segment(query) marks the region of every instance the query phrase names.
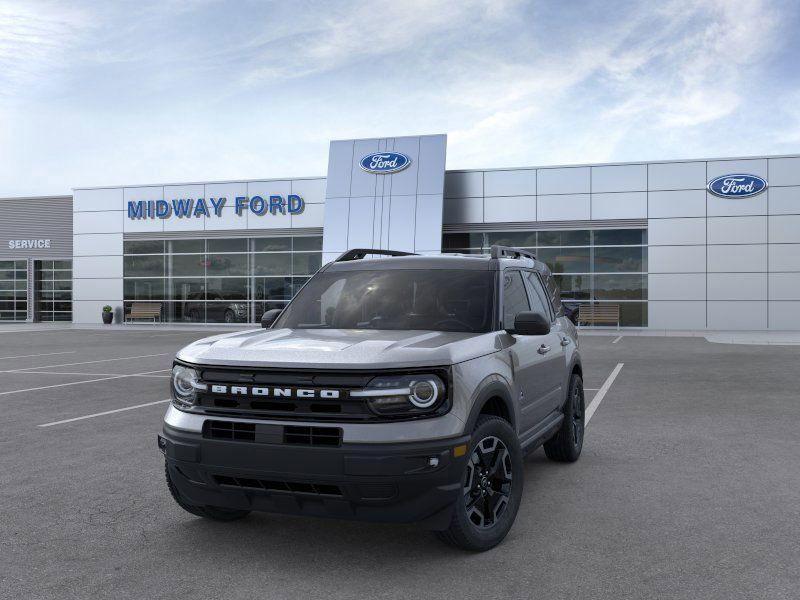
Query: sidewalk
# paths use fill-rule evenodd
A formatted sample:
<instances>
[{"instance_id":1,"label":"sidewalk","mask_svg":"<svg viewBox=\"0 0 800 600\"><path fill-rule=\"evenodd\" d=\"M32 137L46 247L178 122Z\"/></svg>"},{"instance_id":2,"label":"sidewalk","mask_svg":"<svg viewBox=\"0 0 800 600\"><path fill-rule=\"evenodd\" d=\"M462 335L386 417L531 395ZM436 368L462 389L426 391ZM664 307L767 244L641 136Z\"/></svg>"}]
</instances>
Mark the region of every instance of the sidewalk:
<instances>
[{"instance_id":1,"label":"sidewalk","mask_svg":"<svg viewBox=\"0 0 800 600\"><path fill-rule=\"evenodd\" d=\"M732 344L780 345L800 345L800 331L779 331L775 330L755 331L721 331L699 330L668 330L637 328L625 328L618 330L614 328L579 328L580 336L645 337L702 337L711 343Z\"/></svg>"}]
</instances>

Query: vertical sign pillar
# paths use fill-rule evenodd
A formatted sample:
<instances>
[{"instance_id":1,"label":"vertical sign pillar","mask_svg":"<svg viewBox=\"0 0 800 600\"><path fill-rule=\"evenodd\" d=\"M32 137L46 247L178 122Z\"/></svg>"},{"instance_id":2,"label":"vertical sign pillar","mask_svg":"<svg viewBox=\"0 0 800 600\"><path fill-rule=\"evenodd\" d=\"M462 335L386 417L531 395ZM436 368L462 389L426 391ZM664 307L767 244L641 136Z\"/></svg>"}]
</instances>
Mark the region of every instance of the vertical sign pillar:
<instances>
[{"instance_id":1,"label":"vertical sign pillar","mask_svg":"<svg viewBox=\"0 0 800 600\"><path fill-rule=\"evenodd\" d=\"M423 253L439 253L441 249L446 148L446 135L419 136L332 141L330 145L325 207L323 242L323 262L328 262L344 251L356 248L390 249Z\"/></svg>"}]
</instances>

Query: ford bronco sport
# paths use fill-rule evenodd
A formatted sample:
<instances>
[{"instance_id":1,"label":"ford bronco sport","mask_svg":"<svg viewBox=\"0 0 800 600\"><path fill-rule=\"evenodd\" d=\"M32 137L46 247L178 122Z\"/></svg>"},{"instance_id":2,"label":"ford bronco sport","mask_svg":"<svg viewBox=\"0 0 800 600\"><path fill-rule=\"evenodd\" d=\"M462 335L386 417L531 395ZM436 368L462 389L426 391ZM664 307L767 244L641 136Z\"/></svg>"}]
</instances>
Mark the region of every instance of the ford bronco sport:
<instances>
[{"instance_id":1,"label":"ford bronco sport","mask_svg":"<svg viewBox=\"0 0 800 600\"><path fill-rule=\"evenodd\" d=\"M220 520L240 519L252 510L376 521L419 522L456 547L483 551L499 543L511 529L520 505L524 478L523 456L542 444L549 459L569 463L579 458L584 436L584 394L576 328L565 315L551 271L527 251L494 245L490 255L421 256L386 250L351 250L320 269L285 308L265 312L261 329L214 336L193 343L178 352L172 371L172 399L158 443L166 459L166 482L177 504L194 515Z\"/></svg>"}]
</instances>

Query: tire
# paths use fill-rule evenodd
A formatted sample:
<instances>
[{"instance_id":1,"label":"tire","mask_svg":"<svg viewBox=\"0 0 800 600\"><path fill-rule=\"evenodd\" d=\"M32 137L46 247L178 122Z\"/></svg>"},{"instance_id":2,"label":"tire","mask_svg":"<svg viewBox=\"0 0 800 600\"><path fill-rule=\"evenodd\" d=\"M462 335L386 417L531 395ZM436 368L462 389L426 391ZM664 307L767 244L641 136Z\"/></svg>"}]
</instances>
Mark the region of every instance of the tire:
<instances>
[{"instance_id":1,"label":"tire","mask_svg":"<svg viewBox=\"0 0 800 600\"><path fill-rule=\"evenodd\" d=\"M585 406L583 384L582 378L576 373L571 376L567 399L564 406L564 419L560 428L556 434L544 444L544 450L547 457L551 460L558 462L576 462L581 455L585 429Z\"/></svg>"},{"instance_id":2,"label":"tire","mask_svg":"<svg viewBox=\"0 0 800 600\"><path fill-rule=\"evenodd\" d=\"M448 529L436 533L440 539L458 548L471 551L486 551L497 545L504 539L514 523L520 505L524 481L522 453L517 435L508 422L496 416L480 416L470 440L468 459L462 481L464 494L458 498L454 507L452 519ZM488 477L480 477L482 470L490 472Z\"/></svg>"},{"instance_id":3,"label":"tire","mask_svg":"<svg viewBox=\"0 0 800 600\"><path fill-rule=\"evenodd\" d=\"M190 504L182 497L172 481L167 464L165 463L165 475L168 488L173 498L178 505L186 511L196 516L219 521L233 521L241 519L247 516L251 512L248 510L228 509L210 506L199 506Z\"/></svg>"}]
</instances>

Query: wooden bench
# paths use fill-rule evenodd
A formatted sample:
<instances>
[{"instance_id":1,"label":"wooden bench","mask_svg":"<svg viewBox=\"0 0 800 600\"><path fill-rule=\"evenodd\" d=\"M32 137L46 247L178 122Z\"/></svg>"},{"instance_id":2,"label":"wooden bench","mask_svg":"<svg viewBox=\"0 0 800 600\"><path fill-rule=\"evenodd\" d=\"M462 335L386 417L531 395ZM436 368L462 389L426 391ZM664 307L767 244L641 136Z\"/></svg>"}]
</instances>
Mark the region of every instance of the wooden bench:
<instances>
[{"instance_id":1,"label":"wooden bench","mask_svg":"<svg viewBox=\"0 0 800 600\"><path fill-rule=\"evenodd\" d=\"M146 319L151 320L154 322L161 321L161 303L145 302L136 302L132 304L126 316L126 322L141 319Z\"/></svg>"},{"instance_id":2,"label":"wooden bench","mask_svg":"<svg viewBox=\"0 0 800 600\"><path fill-rule=\"evenodd\" d=\"M617 304L580 304L578 311L578 324L584 323L589 325L602 324L616 324L618 330L620 326L620 306Z\"/></svg>"}]
</instances>

